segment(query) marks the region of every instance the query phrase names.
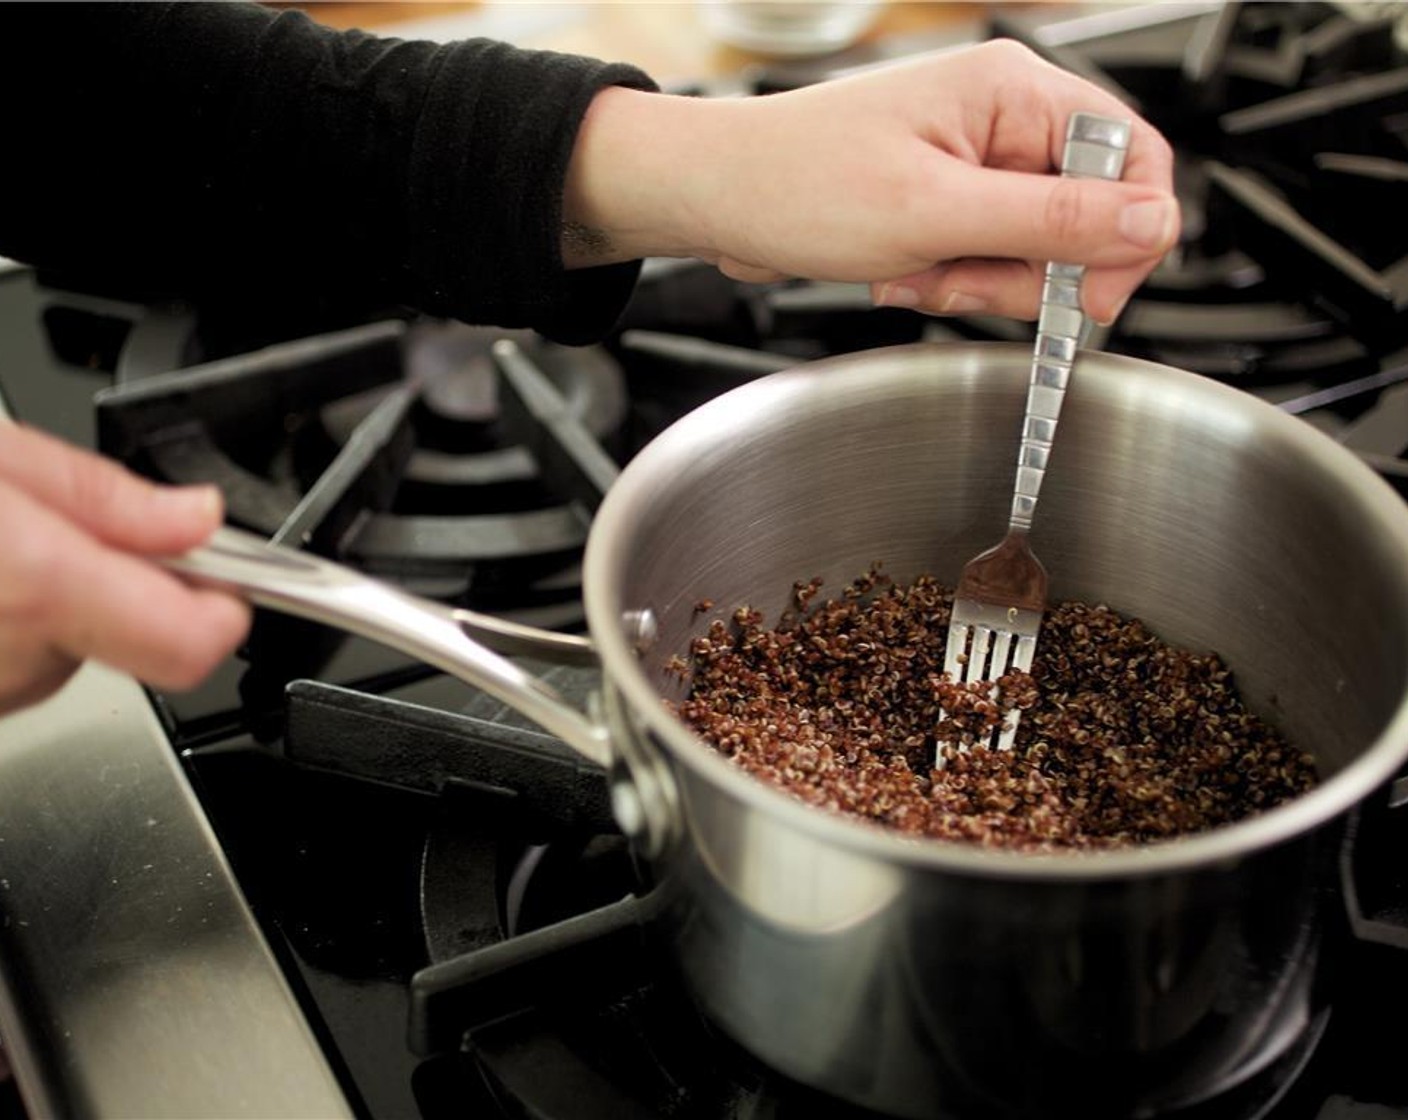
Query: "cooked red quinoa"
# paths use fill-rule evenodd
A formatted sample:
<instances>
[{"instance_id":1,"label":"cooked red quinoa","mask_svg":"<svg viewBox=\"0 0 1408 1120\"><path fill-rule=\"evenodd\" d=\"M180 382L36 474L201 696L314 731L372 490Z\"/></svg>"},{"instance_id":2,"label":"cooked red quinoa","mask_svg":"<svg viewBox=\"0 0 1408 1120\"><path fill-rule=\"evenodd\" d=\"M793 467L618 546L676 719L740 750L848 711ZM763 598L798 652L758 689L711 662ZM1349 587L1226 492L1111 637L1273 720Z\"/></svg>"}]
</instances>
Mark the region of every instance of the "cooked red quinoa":
<instances>
[{"instance_id":1,"label":"cooked red quinoa","mask_svg":"<svg viewBox=\"0 0 1408 1120\"><path fill-rule=\"evenodd\" d=\"M692 676L690 695L675 710L693 729L742 768L812 804L863 818L909 834L1029 851L1114 848L1199 832L1249 816L1307 791L1317 780L1312 760L1243 708L1229 671L1217 656L1178 650L1163 643L1141 623L1101 606L1067 601L1047 610L1031 672L1004 677L997 703L979 686L954 685L942 672L952 592L925 575L903 587L874 570L844 589L843 596L814 605L820 580L795 585L795 606L772 628L746 606L734 612L732 626L717 618L693 644L691 663L675 665ZM1002 752L971 744L995 725L1005 706L1024 710L1013 750ZM946 748L944 766L933 766L937 742L966 744Z\"/></svg>"}]
</instances>

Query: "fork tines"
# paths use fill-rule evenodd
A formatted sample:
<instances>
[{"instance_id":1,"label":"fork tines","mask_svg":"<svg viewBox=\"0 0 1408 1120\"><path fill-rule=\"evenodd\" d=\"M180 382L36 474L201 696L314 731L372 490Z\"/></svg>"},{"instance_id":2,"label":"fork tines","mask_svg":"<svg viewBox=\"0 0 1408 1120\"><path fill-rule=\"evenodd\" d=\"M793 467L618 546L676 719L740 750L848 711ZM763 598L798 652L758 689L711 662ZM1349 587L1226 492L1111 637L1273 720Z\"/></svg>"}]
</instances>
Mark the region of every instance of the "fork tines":
<instances>
[{"instance_id":1,"label":"fork tines","mask_svg":"<svg viewBox=\"0 0 1408 1120\"><path fill-rule=\"evenodd\" d=\"M997 700L998 680L1015 669L1030 673L1046 602L1048 577L1045 569L1029 545L1026 528L1014 522L1001 542L970 560L964 567L953 599L943 672L955 682L970 686L979 682L992 682L988 695ZM987 744L1001 750L1012 748L1020 720L1019 710L1008 710ZM938 763L942 765L945 742L940 742Z\"/></svg>"},{"instance_id":2,"label":"fork tines","mask_svg":"<svg viewBox=\"0 0 1408 1120\"><path fill-rule=\"evenodd\" d=\"M946 647L945 668L955 681L970 685L979 682L992 682L991 695L996 697L998 680L1013 670L1030 671L1036 647L1036 640L1042 617L1042 611L1018 607L1008 607L966 599L956 599ZM1020 711L1012 709L1003 714L1002 722L994 732L996 749L1011 749L1020 720Z\"/></svg>"}]
</instances>

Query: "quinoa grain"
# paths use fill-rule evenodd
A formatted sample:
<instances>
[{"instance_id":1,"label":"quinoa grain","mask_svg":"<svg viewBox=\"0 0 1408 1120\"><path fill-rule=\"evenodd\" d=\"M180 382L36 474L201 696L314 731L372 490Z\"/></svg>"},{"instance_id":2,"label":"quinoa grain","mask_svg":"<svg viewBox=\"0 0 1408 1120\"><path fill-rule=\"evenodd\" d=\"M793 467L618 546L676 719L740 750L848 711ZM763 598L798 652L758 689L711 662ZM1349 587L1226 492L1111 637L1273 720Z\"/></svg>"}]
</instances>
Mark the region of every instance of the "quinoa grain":
<instances>
[{"instance_id":1,"label":"quinoa grain","mask_svg":"<svg viewBox=\"0 0 1408 1120\"><path fill-rule=\"evenodd\" d=\"M1012 672L1000 679L995 700L986 685L957 684L942 673L952 592L925 575L902 587L874 568L833 598L817 604L821 580L795 583L791 609L770 629L749 606L734 610L732 628L717 618L691 645L691 660L673 659L670 670L691 677L689 697L674 707L680 717L739 767L813 805L862 818L911 835L1027 851L1116 848L1201 832L1267 809L1307 791L1315 782L1314 762L1243 707L1229 671L1217 656L1173 649L1139 623L1101 605L1061 602L1046 613L1031 673ZM998 752L980 744L1012 708L1023 712L1013 750ZM940 767L934 752L947 742Z\"/></svg>"}]
</instances>

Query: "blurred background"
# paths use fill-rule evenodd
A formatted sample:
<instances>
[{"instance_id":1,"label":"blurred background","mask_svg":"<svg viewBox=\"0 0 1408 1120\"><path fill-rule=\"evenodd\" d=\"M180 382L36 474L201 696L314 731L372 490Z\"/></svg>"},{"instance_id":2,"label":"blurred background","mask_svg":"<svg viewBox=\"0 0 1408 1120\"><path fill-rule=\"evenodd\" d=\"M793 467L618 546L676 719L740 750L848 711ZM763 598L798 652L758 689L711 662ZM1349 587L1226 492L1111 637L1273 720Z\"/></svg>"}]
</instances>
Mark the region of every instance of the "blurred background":
<instances>
[{"instance_id":1,"label":"blurred background","mask_svg":"<svg viewBox=\"0 0 1408 1120\"><path fill-rule=\"evenodd\" d=\"M482 3L322 3L279 5L299 8L332 27L375 30L408 38L453 39L486 35L527 47L565 51L634 63L649 72L663 86L733 73L772 59L807 57L855 46L873 50L891 38L930 35L986 19L992 4L847 0L831 3L791 0L772 4L758 0L679 0L673 3L633 2L544 3L527 0L488 0ZM1031 5L997 5L1014 9Z\"/></svg>"}]
</instances>

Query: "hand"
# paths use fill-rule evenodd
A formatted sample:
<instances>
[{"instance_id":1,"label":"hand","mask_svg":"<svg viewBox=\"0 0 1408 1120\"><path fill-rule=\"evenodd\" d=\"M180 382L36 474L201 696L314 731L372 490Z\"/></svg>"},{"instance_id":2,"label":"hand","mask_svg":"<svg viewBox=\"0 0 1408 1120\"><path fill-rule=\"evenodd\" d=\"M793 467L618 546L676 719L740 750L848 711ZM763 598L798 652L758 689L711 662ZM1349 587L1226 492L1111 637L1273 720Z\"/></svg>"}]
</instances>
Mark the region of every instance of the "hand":
<instances>
[{"instance_id":1,"label":"hand","mask_svg":"<svg viewBox=\"0 0 1408 1120\"><path fill-rule=\"evenodd\" d=\"M192 589L145 557L182 552L205 540L222 520L222 501L215 487L157 487L109 461L8 421L0 421L0 628L0 713L35 702L57 690L85 658L94 657L160 688L192 687L234 649L249 627L249 608L224 592Z\"/></svg>"},{"instance_id":2,"label":"hand","mask_svg":"<svg viewBox=\"0 0 1408 1120\"><path fill-rule=\"evenodd\" d=\"M993 41L774 96L706 101L609 88L595 98L578 137L564 200L564 221L599 232L595 255L589 238L571 241L568 264L589 264L638 255L696 255L738 279L760 281L789 277L869 283L876 302L913 306L934 313L980 312L1035 318L1046 260L1089 265L1082 291L1086 312L1108 323L1177 239L1180 221L1172 189L1173 153L1160 135L1113 96L1009 41ZM1132 120L1133 132L1122 183L1059 178L1067 121L1079 109Z\"/></svg>"}]
</instances>

